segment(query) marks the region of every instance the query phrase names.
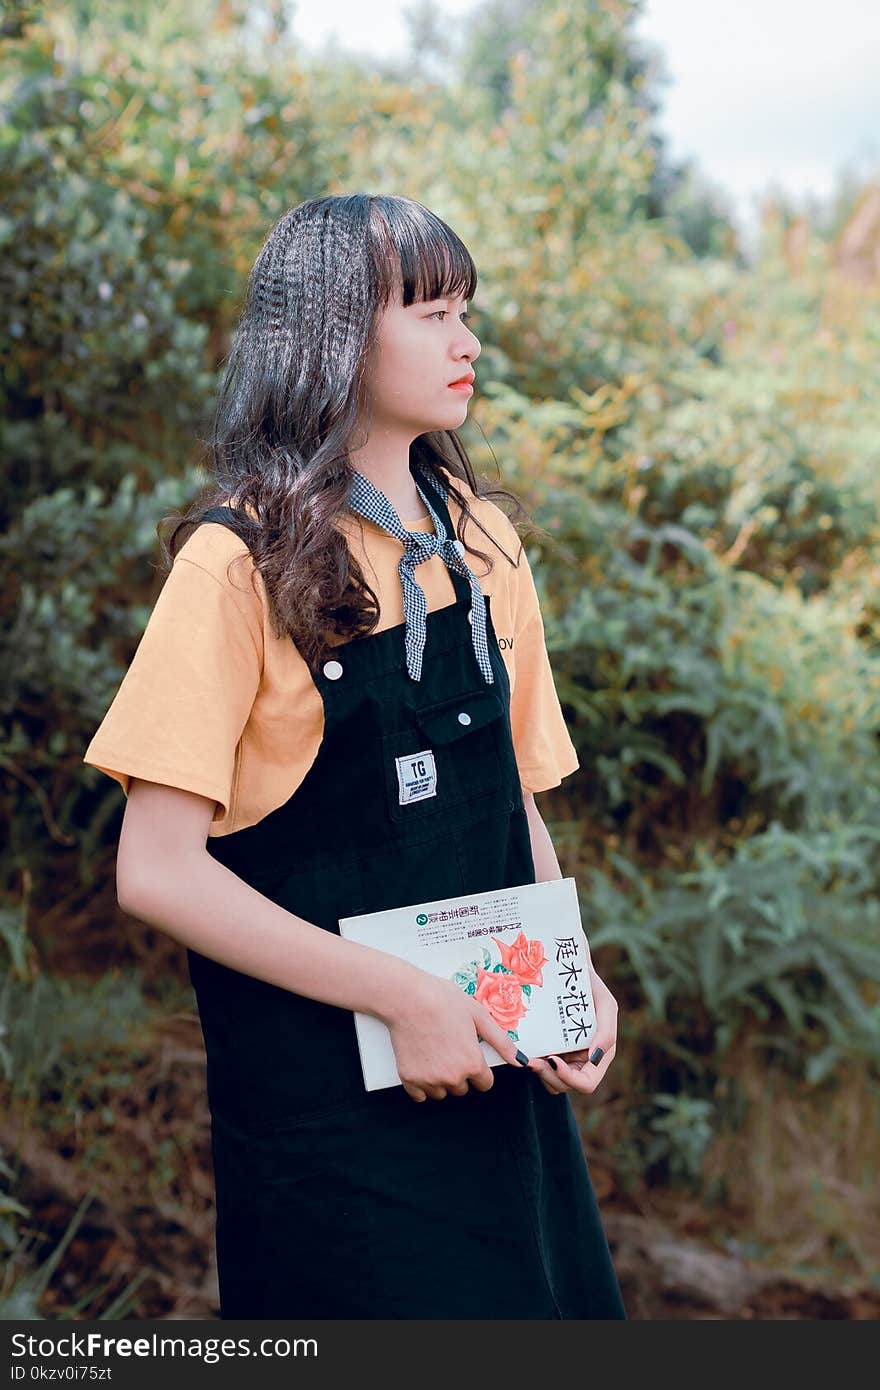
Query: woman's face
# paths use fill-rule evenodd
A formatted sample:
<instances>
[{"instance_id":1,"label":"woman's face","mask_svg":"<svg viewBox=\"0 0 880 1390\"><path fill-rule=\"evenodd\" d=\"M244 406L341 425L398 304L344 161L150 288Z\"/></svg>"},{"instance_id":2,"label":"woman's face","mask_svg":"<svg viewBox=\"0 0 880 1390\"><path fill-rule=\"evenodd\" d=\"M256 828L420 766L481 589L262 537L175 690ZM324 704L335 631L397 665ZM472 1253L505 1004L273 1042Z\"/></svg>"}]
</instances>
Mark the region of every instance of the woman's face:
<instances>
[{"instance_id":1,"label":"woman's face","mask_svg":"<svg viewBox=\"0 0 880 1390\"><path fill-rule=\"evenodd\" d=\"M463 320L467 317L465 298L445 297L404 306L398 294L379 317L369 358L367 384L371 430L405 434L411 439L428 431L458 428L464 421L472 391L452 388L449 384L463 377L473 378L472 363L479 355L482 345Z\"/></svg>"}]
</instances>

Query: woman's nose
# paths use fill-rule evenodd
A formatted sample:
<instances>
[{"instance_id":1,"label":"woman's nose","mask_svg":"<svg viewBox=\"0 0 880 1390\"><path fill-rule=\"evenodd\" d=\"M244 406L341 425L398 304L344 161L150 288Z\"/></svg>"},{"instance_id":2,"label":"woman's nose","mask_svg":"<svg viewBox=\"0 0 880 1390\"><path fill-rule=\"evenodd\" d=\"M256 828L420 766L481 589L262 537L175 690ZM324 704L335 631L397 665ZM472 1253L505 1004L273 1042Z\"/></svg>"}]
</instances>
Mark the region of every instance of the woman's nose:
<instances>
[{"instance_id":1,"label":"woman's nose","mask_svg":"<svg viewBox=\"0 0 880 1390\"><path fill-rule=\"evenodd\" d=\"M472 360L476 359L480 354L481 350L481 342L471 330L465 326L465 338L464 355L467 355Z\"/></svg>"}]
</instances>

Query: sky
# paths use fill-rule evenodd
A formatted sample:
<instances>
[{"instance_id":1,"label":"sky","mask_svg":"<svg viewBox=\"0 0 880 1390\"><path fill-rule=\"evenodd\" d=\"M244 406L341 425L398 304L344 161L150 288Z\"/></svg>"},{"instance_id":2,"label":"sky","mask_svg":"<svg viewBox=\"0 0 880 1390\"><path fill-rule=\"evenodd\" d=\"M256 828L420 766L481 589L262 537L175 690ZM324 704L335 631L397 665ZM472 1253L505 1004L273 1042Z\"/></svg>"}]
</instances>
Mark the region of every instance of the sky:
<instances>
[{"instance_id":1,"label":"sky","mask_svg":"<svg viewBox=\"0 0 880 1390\"><path fill-rule=\"evenodd\" d=\"M839 171L880 175L880 3L876 0L674 0L645 0L634 33L660 50L661 65L670 80L660 85L658 125L673 160L692 158L701 175L722 192L746 243L754 240L762 197L778 188L799 199L826 196L834 189ZM317 53L329 40L349 49L393 57L406 52L407 32L403 16L408 0L295 0L292 28L306 49ZM442 13L453 22L473 8L474 0L443 0Z\"/></svg>"}]
</instances>

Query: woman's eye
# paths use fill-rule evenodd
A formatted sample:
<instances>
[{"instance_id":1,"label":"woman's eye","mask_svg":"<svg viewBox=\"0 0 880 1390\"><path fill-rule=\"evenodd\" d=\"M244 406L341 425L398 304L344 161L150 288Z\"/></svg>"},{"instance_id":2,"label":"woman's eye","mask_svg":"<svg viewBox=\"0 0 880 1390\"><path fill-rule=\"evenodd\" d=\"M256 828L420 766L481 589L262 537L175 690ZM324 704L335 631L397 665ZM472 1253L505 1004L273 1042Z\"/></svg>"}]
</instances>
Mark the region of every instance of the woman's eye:
<instances>
[{"instance_id":1,"label":"woman's eye","mask_svg":"<svg viewBox=\"0 0 880 1390\"><path fill-rule=\"evenodd\" d=\"M450 311L435 311L427 317L436 317L441 315L445 315ZM472 315L466 311L460 315L462 321L469 319Z\"/></svg>"}]
</instances>

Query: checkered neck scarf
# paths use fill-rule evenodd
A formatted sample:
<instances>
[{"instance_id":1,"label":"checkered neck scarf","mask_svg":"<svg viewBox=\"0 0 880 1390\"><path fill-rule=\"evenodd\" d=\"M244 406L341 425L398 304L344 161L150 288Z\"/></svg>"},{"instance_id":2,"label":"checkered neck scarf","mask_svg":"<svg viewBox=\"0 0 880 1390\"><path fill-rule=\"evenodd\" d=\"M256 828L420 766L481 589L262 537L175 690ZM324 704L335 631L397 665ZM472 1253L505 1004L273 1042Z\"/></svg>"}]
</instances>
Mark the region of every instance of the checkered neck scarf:
<instances>
[{"instance_id":1,"label":"checkered neck scarf","mask_svg":"<svg viewBox=\"0 0 880 1390\"><path fill-rule=\"evenodd\" d=\"M351 510L371 520L403 542L405 550L398 566L403 591L407 671L413 680L420 680L426 636L427 604L423 590L415 578L415 567L433 555L439 554L448 566L468 579L471 589L471 612L472 638L476 658L487 684L495 681L487 644L484 596L478 580L464 559L464 546L457 538L447 535L445 527L422 487L415 483L434 523L435 534L411 531L405 527L388 499L367 477L355 471L351 498L348 504ZM426 472L424 476L445 499L447 494L434 475Z\"/></svg>"}]
</instances>

